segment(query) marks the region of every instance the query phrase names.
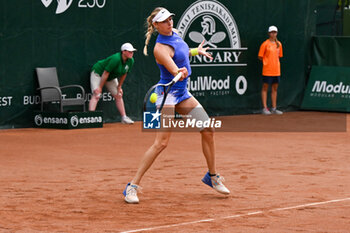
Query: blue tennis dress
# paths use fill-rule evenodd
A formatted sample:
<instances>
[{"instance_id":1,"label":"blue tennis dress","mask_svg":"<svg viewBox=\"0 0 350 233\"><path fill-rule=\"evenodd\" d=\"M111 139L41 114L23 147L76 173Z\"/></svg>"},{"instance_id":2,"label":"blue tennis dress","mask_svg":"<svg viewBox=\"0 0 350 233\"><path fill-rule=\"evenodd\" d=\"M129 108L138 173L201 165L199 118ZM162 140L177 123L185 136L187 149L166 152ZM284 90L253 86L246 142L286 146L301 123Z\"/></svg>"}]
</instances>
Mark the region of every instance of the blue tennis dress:
<instances>
[{"instance_id":1,"label":"blue tennis dress","mask_svg":"<svg viewBox=\"0 0 350 233\"><path fill-rule=\"evenodd\" d=\"M189 48L187 44L177 33L173 32L172 36L166 36L159 34L157 38L156 43L166 44L174 48L174 54L173 59L178 68L186 67L188 71L188 76L191 76L191 70L189 58ZM192 97L187 88L188 77L187 76L184 80L180 81L173 85L165 101L165 105L175 105L191 97ZM160 81L157 83L164 84L169 83L174 77L164 66L157 63L160 70ZM163 95L164 87L157 87L155 91L157 93L158 97L156 104L157 106L160 105L163 99Z\"/></svg>"}]
</instances>

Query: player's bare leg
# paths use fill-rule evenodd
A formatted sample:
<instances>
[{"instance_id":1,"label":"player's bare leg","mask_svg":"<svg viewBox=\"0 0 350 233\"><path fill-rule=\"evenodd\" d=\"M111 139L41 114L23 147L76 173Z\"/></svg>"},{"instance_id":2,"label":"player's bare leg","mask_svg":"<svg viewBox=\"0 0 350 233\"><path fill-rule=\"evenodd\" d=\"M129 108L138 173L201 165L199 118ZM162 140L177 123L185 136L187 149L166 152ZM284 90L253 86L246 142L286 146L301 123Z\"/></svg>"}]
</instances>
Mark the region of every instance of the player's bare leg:
<instances>
[{"instance_id":1,"label":"player's bare leg","mask_svg":"<svg viewBox=\"0 0 350 233\"><path fill-rule=\"evenodd\" d=\"M223 185L224 178L217 174L216 169L215 149L214 134L214 129L207 128L205 129L201 129L202 146L202 150L207 163L208 169L209 170L205 175L202 180L206 184L213 188L218 192L226 195L231 192ZM207 114L204 109L200 106L199 102L193 97L183 101L176 106L176 111L183 115L190 115L198 120L209 119Z\"/></svg>"},{"instance_id":2,"label":"player's bare leg","mask_svg":"<svg viewBox=\"0 0 350 233\"><path fill-rule=\"evenodd\" d=\"M154 142L150 148L146 151L141 160L137 171L134 177L130 183L126 187L124 191L125 201L128 203L140 203L137 194L137 190L141 188L139 185L142 178L146 172L151 166L155 160L163 150L167 147L171 134L171 130L163 131L157 131L156 137ZM169 115L174 115L174 106L164 106L162 113Z\"/></svg>"},{"instance_id":3,"label":"player's bare leg","mask_svg":"<svg viewBox=\"0 0 350 233\"><path fill-rule=\"evenodd\" d=\"M155 141L151 147L146 151L140 162L140 164L137 171L135 176L130 183L128 183L124 191L125 201L128 203L134 204L139 203L139 199L137 195L137 193L140 188L139 184L142 178L146 172L151 166L160 153L167 147L170 138L171 132L167 131L169 132L157 132Z\"/></svg>"},{"instance_id":4,"label":"player's bare leg","mask_svg":"<svg viewBox=\"0 0 350 233\"><path fill-rule=\"evenodd\" d=\"M145 173L151 166L160 153L167 147L171 134L171 132L167 131L169 132L157 132L155 140L153 144L145 153L140 162L140 164L137 171L135 176L131 182L133 184L137 184L138 186L142 178Z\"/></svg>"},{"instance_id":5,"label":"player's bare leg","mask_svg":"<svg viewBox=\"0 0 350 233\"><path fill-rule=\"evenodd\" d=\"M212 129L204 129L201 131L202 143L202 150L206 160L209 171L212 174L216 174L215 159L215 148L214 137L214 133ZM176 106L176 111L180 113L182 115L188 115L191 111L192 109L196 108L199 104L199 102L193 97L190 98L185 100L180 103Z\"/></svg>"},{"instance_id":6,"label":"player's bare leg","mask_svg":"<svg viewBox=\"0 0 350 233\"><path fill-rule=\"evenodd\" d=\"M205 157L210 174L216 174L216 169L215 152L215 148L214 133L213 129L208 128L201 131L201 134L202 150Z\"/></svg>"}]
</instances>

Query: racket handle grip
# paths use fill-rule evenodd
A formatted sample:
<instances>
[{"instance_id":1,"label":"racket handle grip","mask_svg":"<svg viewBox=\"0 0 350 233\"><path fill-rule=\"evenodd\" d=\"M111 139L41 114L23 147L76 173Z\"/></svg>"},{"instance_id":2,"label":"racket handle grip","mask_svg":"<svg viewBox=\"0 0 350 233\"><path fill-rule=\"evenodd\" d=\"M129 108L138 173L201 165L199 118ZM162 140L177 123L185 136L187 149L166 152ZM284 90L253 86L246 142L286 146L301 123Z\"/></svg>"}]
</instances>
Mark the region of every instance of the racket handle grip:
<instances>
[{"instance_id":1,"label":"racket handle grip","mask_svg":"<svg viewBox=\"0 0 350 233\"><path fill-rule=\"evenodd\" d=\"M174 78L172 81L174 83L175 83L182 77L183 73L181 72L179 72Z\"/></svg>"}]
</instances>

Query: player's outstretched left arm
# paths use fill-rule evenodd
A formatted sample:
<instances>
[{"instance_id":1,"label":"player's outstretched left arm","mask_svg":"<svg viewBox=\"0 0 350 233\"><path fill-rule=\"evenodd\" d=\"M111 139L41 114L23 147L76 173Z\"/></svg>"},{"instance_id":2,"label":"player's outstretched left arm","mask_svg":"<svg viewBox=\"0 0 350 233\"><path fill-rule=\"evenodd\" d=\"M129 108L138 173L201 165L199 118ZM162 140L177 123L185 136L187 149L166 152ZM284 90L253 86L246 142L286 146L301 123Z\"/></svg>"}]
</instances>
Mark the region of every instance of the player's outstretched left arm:
<instances>
[{"instance_id":1,"label":"player's outstretched left arm","mask_svg":"<svg viewBox=\"0 0 350 233\"><path fill-rule=\"evenodd\" d=\"M190 49L190 52L189 53L191 56L202 55L212 60L213 58L211 54L212 53L210 53L206 51L210 48L209 47L203 48L203 45L205 41L203 40L201 44L196 48L194 49Z\"/></svg>"}]
</instances>

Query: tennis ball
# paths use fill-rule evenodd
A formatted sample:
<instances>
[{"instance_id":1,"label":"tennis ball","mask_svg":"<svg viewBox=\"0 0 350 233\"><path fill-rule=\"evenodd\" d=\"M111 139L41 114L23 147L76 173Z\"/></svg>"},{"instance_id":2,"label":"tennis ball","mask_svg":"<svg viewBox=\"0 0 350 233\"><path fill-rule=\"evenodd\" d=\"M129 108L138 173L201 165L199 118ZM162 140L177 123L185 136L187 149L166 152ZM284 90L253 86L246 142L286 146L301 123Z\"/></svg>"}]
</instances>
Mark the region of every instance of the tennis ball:
<instances>
[{"instance_id":1,"label":"tennis ball","mask_svg":"<svg viewBox=\"0 0 350 233\"><path fill-rule=\"evenodd\" d=\"M157 94L156 93L152 93L150 97L150 101L151 103L155 103L157 100Z\"/></svg>"}]
</instances>

